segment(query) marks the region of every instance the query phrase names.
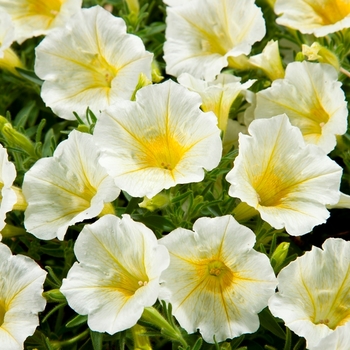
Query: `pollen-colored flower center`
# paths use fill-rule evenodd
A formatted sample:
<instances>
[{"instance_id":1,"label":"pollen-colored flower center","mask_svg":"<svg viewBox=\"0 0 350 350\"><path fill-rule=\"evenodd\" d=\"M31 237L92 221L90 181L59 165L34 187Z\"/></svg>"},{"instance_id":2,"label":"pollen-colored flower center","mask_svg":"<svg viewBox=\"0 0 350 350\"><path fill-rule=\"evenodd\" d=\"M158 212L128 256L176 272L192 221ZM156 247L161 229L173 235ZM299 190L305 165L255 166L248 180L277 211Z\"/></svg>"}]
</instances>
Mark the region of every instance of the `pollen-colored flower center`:
<instances>
[{"instance_id":1,"label":"pollen-colored flower center","mask_svg":"<svg viewBox=\"0 0 350 350\"><path fill-rule=\"evenodd\" d=\"M4 302L0 300L0 328L4 322L5 315L7 310L6 309L5 304Z\"/></svg>"},{"instance_id":2,"label":"pollen-colored flower center","mask_svg":"<svg viewBox=\"0 0 350 350\"><path fill-rule=\"evenodd\" d=\"M179 161L182 159L184 154L185 154L186 150L175 138L168 134L164 135L159 135L149 140L145 140L142 144L142 148L143 154L141 158L145 164L149 167L155 167L168 170L170 171L174 170Z\"/></svg>"},{"instance_id":3,"label":"pollen-colored flower center","mask_svg":"<svg viewBox=\"0 0 350 350\"><path fill-rule=\"evenodd\" d=\"M324 108L319 101L316 101L314 105L306 115L302 115L303 120L293 120L293 117L291 123L299 127L303 134L306 139L310 136L315 137L320 137L322 134L322 129L324 125L328 123L330 116L328 112Z\"/></svg>"},{"instance_id":4,"label":"pollen-colored flower center","mask_svg":"<svg viewBox=\"0 0 350 350\"><path fill-rule=\"evenodd\" d=\"M323 25L328 25L336 23L341 20L345 18L346 16L350 14L350 3L346 0L316 0L306 0L306 3L311 7L312 7L315 12L319 17Z\"/></svg>"},{"instance_id":5,"label":"pollen-colored flower center","mask_svg":"<svg viewBox=\"0 0 350 350\"><path fill-rule=\"evenodd\" d=\"M43 16L55 18L56 16L60 11L62 4L65 1L59 0L49 0L51 1L43 0L27 0L28 4L29 12L30 13L34 15L41 15Z\"/></svg>"},{"instance_id":6,"label":"pollen-colored flower center","mask_svg":"<svg viewBox=\"0 0 350 350\"><path fill-rule=\"evenodd\" d=\"M315 324L323 324L327 325L330 329L334 329L345 324L350 321L350 302L349 297L343 295L343 300L336 300L331 304L329 309L322 313L316 314L314 321Z\"/></svg>"},{"instance_id":7,"label":"pollen-colored flower center","mask_svg":"<svg viewBox=\"0 0 350 350\"><path fill-rule=\"evenodd\" d=\"M92 87L104 87L111 88L111 84L112 80L116 77L118 70L117 68L109 64L105 58L101 54L96 54L89 64L89 67L93 73Z\"/></svg>"},{"instance_id":8,"label":"pollen-colored flower center","mask_svg":"<svg viewBox=\"0 0 350 350\"><path fill-rule=\"evenodd\" d=\"M206 264L207 270L205 277L206 281L206 289L207 289L213 292L220 293L224 290L232 285L233 279L233 273L230 268L225 265L225 263L220 260L211 260Z\"/></svg>"},{"instance_id":9,"label":"pollen-colored flower center","mask_svg":"<svg viewBox=\"0 0 350 350\"><path fill-rule=\"evenodd\" d=\"M291 190L292 183L287 183L283 181L282 177L275 172L271 169L262 174L253 181L253 186L258 194L259 200L259 204L262 206L278 206L281 202L282 198L286 197L286 196Z\"/></svg>"}]
</instances>

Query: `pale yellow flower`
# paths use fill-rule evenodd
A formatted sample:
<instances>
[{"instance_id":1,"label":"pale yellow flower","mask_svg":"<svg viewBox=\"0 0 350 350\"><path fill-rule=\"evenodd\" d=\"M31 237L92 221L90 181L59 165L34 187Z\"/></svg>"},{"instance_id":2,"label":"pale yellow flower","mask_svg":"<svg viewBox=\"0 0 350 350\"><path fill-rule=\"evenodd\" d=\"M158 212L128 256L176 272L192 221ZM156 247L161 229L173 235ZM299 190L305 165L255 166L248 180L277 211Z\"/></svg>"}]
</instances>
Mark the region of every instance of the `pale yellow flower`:
<instances>
[{"instance_id":1,"label":"pale yellow flower","mask_svg":"<svg viewBox=\"0 0 350 350\"><path fill-rule=\"evenodd\" d=\"M187 73L183 73L178 78L178 82L192 91L199 93L202 98L202 103L201 107L204 112L211 111L218 117L218 126L222 131L226 131L230 108L232 104L241 92L246 90L254 84L255 80L249 80L241 85L240 80L242 79L229 74L219 74L214 81L210 82L195 78Z\"/></svg>"},{"instance_id":2,"label":"pale yellow flower","mask_svg":"<svg viewBox=\"0 0 350 350\"><path fill-rule=\"evenodd\" d=\"M145 307L151 306L156 302L159 292L159 279L161 272L169 265L169 254L166 248L159 244L153 232L143 224L133 221L129 215L123 215L122 220L113 215L106 215L93 224L85 226L76 241L74 251L79 262L74 263L60 289L67 299L69 304L77 313L88 316L88 322L89 328L95 331L113 334L134 326L141 316Z\"/></svg>"},{"instance_id":3,"label":"pale yellow flower","mask_svg":"<svg viewBox=\"0 0 350 350\"><path fill-rule=\"evenodd\" d=\"M122 101L108 108L97 121L94 132L95 141L103 151L100 162L114 179L116 185L136 198L145 196L151 198L161 191L179 184L203 181L204 175L204 169L210 170L217 166L221 157L222 145L216 117L212 112L205 113L199 109L202 100L199 95L172 81L169 80L161 84L147 86L139 90L136 95L136 101Z\"/></svg>"},{"instance_id":4,"label":"pale yellow flower","mask_svg":"<svg viewBox=\"0 0 350 350\"><path fill-rule=\"evenodd\" d=\"M48 34L36 49L35 73L44 81L41 94L44 101L57 115L64 119L75 120L74 111L84 120L88 106L98 118L100 111L122 99L131 99L141 74L151 80L151 64L153 55L146 51L141 39L137 36L126 33L126 25L123 19L116 17L101 7L97 6L80 10L67 22L66 27Z\"/></svg>"},{"instance_id":5,"label":"pale yellow flower","mask_svg":"<svg viewBox=\"0 0 350 350\"><path fill-rule=\"evenodd\" d=\"M248 62L254 66L263 70L264 73L272 80L280 79L284 78L285 73L279 51L278 45L278 41L271 40L267 44L263 50L261 54L256 55L249 58Z\"/></svg>"},{"instance_id":6,"label":"pale yellow flower","mask_svg":"<svg viewBox=\"0 0 350 350\"><path fill-rule=\"evenodd\" d=\"M282 115L271 118L255 120L250 124L248 131L249 135L239 134L239 153L234 162L234 167L227 175L226 179L231 185L229 189L229 195L237 198L259 212L263 220L264 220L277 229L285 228L288 233L296 236L305 234L311 231L314 226L325 222L329 215L326 205L338 203L340 195L339 188L342 170L338 165L325 154L323 150L314 145L306 145L299 129L291 125L286 115Z\"/></svg>"},{"instance_id":7,"label":"pale yellow flower","mask_svg":"<svg viewBox=\"0 0 350 350\"><path fill-rule=\"evenodd\" d=\"M305 337L308 349L349 349L340 347L326 347L323 340L329 338L344 337L342 326L349 330L350 318L350 242L340 239L329 238L324 242L322 249L315 247L282 269L278 276L278 293L272 296L269 302L269 307L273 315L284 320L287 327L300 336ZM346 336L349 340L349 332Z\"/></svg>"},{"instance_id":8,"label":"pale yellow flower","mask_svg":"<svg viewBox=\"0 0 350 350\"><path fill-rule=\"evenodd\" d=\"M244 54L246 55L250 53L252 45L263 38L266 32L265 23L260 8L256 6L254 0L237 1L227 0L192 0L180 6L172 6L167 8L166 31L166 41L164 45L164 57L166 64L166 72L177 77L182 73L188 73L195 77L211 81L220 73L222 69L230 64L230 57L234 58Z\"/></svg>"},{"instance_id":9,"label":"pale yellow flower","mask_svg":"<svg viewBox=\"0 0 350 350\"><path fill-rule=\"evenodd\" d=\"M305 62L294 62L287 65L285 78L273 81L272 86L264 90L259 91L256 96L255 118L266 118L284 113L289 117L291 124L300 128L306 142L318 145L327 153L333 150L336 144L336 135L341 135L345 133L347 129L347 121L348 111L344 93L338 80L338 73L330 64L317 63Z\"/></svg>"},{"instance_id":10,"label":"pale yellow flower","mask_svg":"<svg viewBox=\"0 0 350 350\"><path fill-rule=\"evenodd\" d=\"M198 328L205 342L214 343L214 335L217 342L236 337L244 333L253 333L259 328L259 319L257 315L267 304L268 299L275 293L276 279L274 273L267 256L254 250L255 234L248 228L239 224L231 215L221 217L211 218L200 218L193 224L193 231L181 228L176 229L158 241L169 249L170 257L170 265L162 274L160 279L161 287L159 299L164 300L172 304L174 315L182 327L189 333L194 333Z\"/></svg>"},{"instance_id":11,"label":"pale yellow flower","mask_svg":"<svg viewBox=\"0 0 350 350\"><path fill-rule=\"evenodd\" d=\"M53 157L43 158L36 162L30 170L25 173L23 184L23 193L28 203L25 213L25 219L24 223L27 231L41 239L50 239L57 237L62 240L68 227L76 223L96 216L114 212L111 202L118 197L120 190L115 186L112 178L108 176L107 172L98 162L100 151L94 144L92 135L72 130L67 140L61 142L55 150Z\"/></svg>"},{"instance_id":12,"label":"pale yellow flower","mask_svg":"<svg viewBox=\"0 0 350 350\"><path fill-rule=\"evenodd\" d=\"M13 256L10 249L4 244L0 242L0 268L1 272L0 285L0 349L7 350L19 350L23 349L23 343L28 336L32 335L39 324L38 313L44 310L46 304L46 300L42 295L46 273L37 263L27 256L19 255Z\"/></svg>"},{"instance_id":13,"label":"pale yellow flower","mask_svg":"<svg viewBox=\"0 0 350 350\"><path fill-rule=\"evenodd\" d=\"M299 30L302 34L313 34L318 37L322 37L328 34L336 32L350 27L350 0L276 0L274 9L276 14L281 16L276 20L278 24Z\"/></svg>"},{"instance_id":14,"label":"pale yellow flower","mask_svg":"<svg viewBox=\"0 0 350 350\"><path fill-rule=\"evenodd\" d=\"M4 0L0 0L0 11L6 12L11 16L15 29L15 40L20 43L29 38L41 35L46 34L54 28L59 27L65 24L69 17L79 10L83 0Z\"/></svg>"}]
</instances>

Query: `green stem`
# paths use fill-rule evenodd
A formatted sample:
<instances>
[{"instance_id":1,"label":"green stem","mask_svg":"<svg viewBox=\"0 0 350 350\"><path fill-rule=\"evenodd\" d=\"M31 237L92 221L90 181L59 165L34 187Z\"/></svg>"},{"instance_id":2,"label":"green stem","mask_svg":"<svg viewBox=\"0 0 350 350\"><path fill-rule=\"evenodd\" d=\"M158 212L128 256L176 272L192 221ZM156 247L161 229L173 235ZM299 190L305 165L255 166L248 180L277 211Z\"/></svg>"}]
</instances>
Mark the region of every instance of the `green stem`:
<instances>
[{"instance_id":1,"label":"green stem","mask_svg":"<svg viewBox=\"0 0 350 350\"><path fill-rule=\"evenodd\" d=\"M61 341L50 341L50 343L55 349L59 349L65 346L70 346L82 339L86 338L89 334L90 330L88 329L85 330L85 331L78 335L69 339Z\"/></svg>"}]
</instances>

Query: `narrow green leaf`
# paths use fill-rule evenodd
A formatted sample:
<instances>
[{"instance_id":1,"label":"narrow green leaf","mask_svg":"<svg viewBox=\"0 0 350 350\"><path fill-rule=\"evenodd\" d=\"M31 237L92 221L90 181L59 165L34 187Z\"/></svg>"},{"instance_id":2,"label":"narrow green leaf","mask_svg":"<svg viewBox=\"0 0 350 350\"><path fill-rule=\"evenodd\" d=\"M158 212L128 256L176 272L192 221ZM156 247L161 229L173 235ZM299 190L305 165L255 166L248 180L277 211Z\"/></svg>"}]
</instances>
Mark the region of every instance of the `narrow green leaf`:
<instances>
[{"instance_id":1,"label":"narrow green leaf","mask_svg":"<svg viewBox=\"0 0 350 350\"><path fill-rule=\"evenodd\" d=\"M271 313L268 308L266 308L258 314L261 326L268 330L276 336L284 340L286 339L286 335L285 333L274 317Z\"/></svg>"},{"instance_id":2,"label":"narrow green leaf","mask_svg":"<svg viewBox=\"0 0 350 350\"><path fill-rule=\"evenodd\" d=\"M292 334L290 330L286 326L286 338L285 345L283 349L284 350L291 350L292 340Z\"/></svg>"},{"instance_id":3,"label":"narrow green leaf","mask_svg":"<svg viewBox=\"0 0 350 350\"><path fill-rule=\"evenodd\" d=\"M16 68L17 72L22 76L28 80L40 86L43 84L43 80L42 80L36 75L34 71L24 69L17 67Z\"/></svg>"},{"instance_id":4,"label":"narrow green leaf","mask_svg":"<svg viewBox=\"0 0 350 350\"><path fill-rule=\"evenodd\" d=\"M87 322L87 316L85 315L76 315L75 317L66 323L66 327L68 328L72 328L85 323Z\"/></svg>"},{"instance_id":5,"label":"narrow green leaf","mask_svg":"<svg viewBox=\"0 0 350 350\"><path fill-rule=\"evenodd\" d=\"M98 332L90 330L90 335L93 347L94 350L102 350L103 337L103 333Z\"/></svg>"}]
</instances>

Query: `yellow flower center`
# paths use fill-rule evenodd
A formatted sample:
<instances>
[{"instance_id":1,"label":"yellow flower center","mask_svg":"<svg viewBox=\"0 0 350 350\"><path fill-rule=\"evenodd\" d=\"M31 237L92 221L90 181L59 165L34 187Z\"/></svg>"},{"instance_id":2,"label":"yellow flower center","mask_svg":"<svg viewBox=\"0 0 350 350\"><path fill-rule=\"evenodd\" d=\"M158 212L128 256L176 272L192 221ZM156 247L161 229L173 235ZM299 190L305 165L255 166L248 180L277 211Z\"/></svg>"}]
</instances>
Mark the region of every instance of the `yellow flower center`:
<instances>
[{"instance_id":1,"label":"yellow flower center","mask_svg":"<svg viewBox=\"0 0 350 350\"><path fill-rule=\"evenodd\" d=\"M116 77L118 70L117 68L109 64L105 58L105 57L100 54L96 54L89 64L89 68L93 74L91 82L91 88L96 87L100 87L111 88L111 84L112 80Z\"/></svg>"},{"instance_id":2,"label":"yellow flower center","mask_svg":"<svg viewBox=\"0 0 350 350\"><path fill-rule=\"evenodd\" d=\"M277 206L281 204L282 199L286 197L293 189L292 186L294 185L290 181L286 181L271 165L271 168L267 170L255 178L252 182L253 186L257 193L259 198L258 200L260 205L268 207L271 206Z\"/></svg>"},{"instance_id":3,"label":"yellow flower center","mask_svg":"<svg viewBox=\"0 0 350 350\"><path fill-rule=\"evenodd\" d=\"M325 110L319 101L316 101L312 109L305 115L305 119L298 121L296 119L294 124L292 118L292 123L299 127L304 137L308 140L308 137L319 138L322 134L322 129L324 125L328 123L330 116Z\"/></svg>"},{"instance_id":4,"label":"yellow flower center","mask_svg":"<svg viewBox=\"0 0 350 350\"><path fill-rule=\"evenodd\" d=\"M5 305L4 301L0 300L0 328L4 322L4 318L7 310Z\"/></svg>"},{"instance_id":5,"label":"yellow flower center","mask_svg":"<svg viewBox=\"0 0 350 350\"><path fill-rule=\"evenodd\" d=\"M349 1L345 0L305 0L308 5L313 8L314 11L319 17L322 25L328 25L336 23L343 19L350 14L350 6Z\"/></svg>"},{"instance_id":6,"label":"yellow flower center","mask_svg":"<svg viewBox=\"0 0 350 350\"><path fill-rule=\"evenodd\" d=\"M159 135L155 137L148 140L144 140L141 144L142 148L142 154L141 159L145 164L146 166L159 168L171 171L174 170L179 161L182 159L187 150L170 134L163 135Z\"/></svg>"},{"instance_id":7,"label":"yellow flower center","mask_svg":"<svg viewBox=\"0 0 350 350\"><path fill-rule=\"evenodd\" d=\"M234 275L230 268L227 267L223 261L214 259L216 260L213 260L206 261L202 267L206 268L206 273L204 273L205 285L206 289L212 292L217 293L222 293L222 291L228 288L232 285Z\"/></svg>"},{"instance_id":8,"label":"yellow flower center","mask_svg":"<svg viewBox=\"0 0 350 350\"><path fill-rule=\"evenodd\" d=\"M47 17L52 17L53 20L60 11L62 4L66 0L49 0L51 1L43 0L27 0L28 6L28 12L32 15L41 15Z\"/></svg>"}]
</instances>

